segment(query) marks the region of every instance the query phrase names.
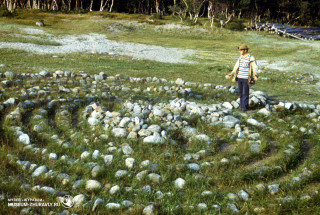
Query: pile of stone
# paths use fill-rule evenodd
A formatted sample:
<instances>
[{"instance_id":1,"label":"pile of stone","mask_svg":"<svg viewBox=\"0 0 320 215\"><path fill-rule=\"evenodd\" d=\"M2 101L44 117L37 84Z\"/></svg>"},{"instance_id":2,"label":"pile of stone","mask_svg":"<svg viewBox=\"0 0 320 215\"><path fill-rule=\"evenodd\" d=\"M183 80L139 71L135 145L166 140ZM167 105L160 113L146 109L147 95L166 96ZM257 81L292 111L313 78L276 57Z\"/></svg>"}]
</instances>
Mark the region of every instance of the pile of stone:
<instances>
[{"instance_id":1,"label":"pile of stone","mask_svg":"<svg viewBox=\"0 0 320 215\"><path fill-rule=\"evenodd\" d=\"M179 78L175 81L170 81L156 77L140 78L116 76L108 76L104 73L93 75L60 71L53 72L43 71L37 74L15 74L9 71L1 75L3 89L1 93L13 92L12 86L19 86L18 83L28 83L31 87L14 92L14 96L4 99L0 106L4 119L9 122L7 130L12 133L22 148L42 157L41 164L32 163L13 154L6 156L9 161L30 174L30 178L49 177L59 180L63 185L72 184L72 191L62 192L49 186L23 183L21 189L44 192L57 196L58 201L63 202L61 194L72 193L75 207L89 207L93 211L102 207L112 211L124 208L142 207L143 214L156 213L160 205L156 202L150 202L145 205L136 205L134 200L122 199L112 202L99 198L94 199L87 195L78 192L83 188L89 193L107 192L112 196L126 192L154 194L158 200L172 195L171 191L165 193L156 188L167 180L158 164L151 159L140 161L135 155L134 145L127 144L133 139L148 144L169 144L181 146L186 143L206 143L204 148L196 152L188 152L182 155L180 164L168 164L165 168L179 172L187 171L196 180L208 179L203 173L205 169L216 165L225 167L240 160L238 156L225 157L215 162L204 161L203 157L210 156L214 150L211 146L215 139L215 134L207 134L194 127L191 121L200 120L211 126L220 126L229 132L232 140L239 143L248 141L249 153L260 154L263 149L262 131L270 131L280 136L289 135L293 132L301 132L301 134L316 134L320 128L320 105L308 104L273 100L264 92L251 90L249 103L258 115L264 116L258 119L253 115L238 112L239 100L218 102L214 104L205 104L196 100L203 97L193 89L224 91L237 94L237 87L215 86L209 83L201 84L185 81ZM78 139L77 129L70 128L71 132L70 140L66 140L57 134L46 134L45 126L48 121L48 115L54 113L61 123L70 123L71 113L84 106L81 117L88 122L94 132L101 126L101 133L92 139L105 143L106 153L92 147L78 146L81 152L73 157L67 153L62 154L40 147L32 138L31 132L44 139L49 137L59 147L66 149L77 147L72 143ZM285 121L279 118L279 123L290 124L290 129L277 129L270 126L270 116L279 110L293 113L298 110L305 110L303 116L311 120L309 124L298 127L295 122L300 118L293 116ZM236 213L242 211L236 201L248 202L254 195L252 190L241 189L233 193L223 194L227 201L226 210ZM112 172L116 180L129 179L147 183L142 187L135 189L129 185L122 187L121 183L103 184L99 177L112 168L120 157L122 161L121 166ZM69 172L59 172L48 166L46 162L54 163L58 161L70 165L80 165L90 170L90 175L86 177L73 175ZM280 166L257 165L246 172L255 177L265 177L271 172L282 174L285 169ZM160 93L164 93L172 98L167 102L152 100L134 100L129 96L121 96L120 91L126 94L145 93L149 95ZM177 205L177 210L184 209L201 211L220 210L223 206L217 204L209 205L204 201L194 205ZM182 196L190 180L186 177L175 177L170 183L173 188L178 190ZM97 100L102 99L114 99L122 104L121 110L111 110L100 105ZM298 156L299 146L289 144L280 153L288 159ZM306 169L292 178L292 185L308 179L312 174L311 169ZM255 188L267 190L273 195L277 195L282 185L272 183L268 185L261 184ZM202 197L213 195L213 191L205 190L200 192ZM73 93L85 92L85 97L70 97ZM174 131L181 133L182 140L170 135ZM40 87L32 83L47 82L46 87ZM131 87L131 84L142 83L146 84L135 88ZM285 196L280 202L293 200L289 196ZM82 141L87 144L92 144L86 136ZM171 153L163 152L163 156L170 159ZM263 208L257 207L254 211L263 211ZM114 142L107 141L111 134ZM244 176L240 174L234 179ZM27 130L23 125L29 125ZM29 112L31 117L26 117Z\"/></svg>"}]
</instances>

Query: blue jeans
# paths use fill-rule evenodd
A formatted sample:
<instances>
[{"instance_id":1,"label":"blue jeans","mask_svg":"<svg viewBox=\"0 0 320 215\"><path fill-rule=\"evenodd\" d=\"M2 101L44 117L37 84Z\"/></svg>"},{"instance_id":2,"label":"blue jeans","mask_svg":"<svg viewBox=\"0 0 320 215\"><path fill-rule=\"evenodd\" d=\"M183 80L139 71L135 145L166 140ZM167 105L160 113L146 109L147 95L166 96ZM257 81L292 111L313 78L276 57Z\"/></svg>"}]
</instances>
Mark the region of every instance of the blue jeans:
<instances>
[{"instance_id":1,"label":"blue jeans","mask_svg":"<svg viewBox=\"0 0 320 215\"><path fill-rule=\"evenodd\" d=\"M238 78L238 87L240 99L240 107L242 111L247 111L249 108L249 90L248 79L242 79Z\"/></svg>"}]
</instances>

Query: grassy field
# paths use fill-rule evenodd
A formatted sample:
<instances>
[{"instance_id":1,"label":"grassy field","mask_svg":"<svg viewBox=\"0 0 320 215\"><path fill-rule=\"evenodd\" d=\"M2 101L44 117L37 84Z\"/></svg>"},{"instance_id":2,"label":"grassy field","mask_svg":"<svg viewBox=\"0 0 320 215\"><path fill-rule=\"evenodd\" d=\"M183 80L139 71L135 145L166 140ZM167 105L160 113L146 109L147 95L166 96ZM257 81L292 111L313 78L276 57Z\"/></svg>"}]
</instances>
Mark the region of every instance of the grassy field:
<instances>
[{"instance_id":1,"label":"grassy field","mask_svg":"<svg viewBox=\"0 0 320 215\"><path fill-rule=\"evenodd\" d=\"M224 84L231 84L223 78L233 67L238 55L237 47L239 43L246 43L257 60L267 60L267 64L260 67L261 71L260 77L269 78L260 82L254 88L268 93L272 98L301 102L312 103L320 101L320 93L316 81L299 84L293 82L308 71L320 77L318 60L320 56L319 41L302 41L284 38L262 32L245 32L233 31L217 28L210 29L206 19L200 19L200 23L187 29L181 28L168 30L160 27L171 23L179 23L177 19L169 17L151 22L150 16L96 13L79 15L73 14L46 13L26 11L17 12L17 16L13 18L0 17L0 43L5 41L53 45L58 45L47 40L41 40L41 36L37 38L14 37L10 34L18 33L20 27L37 28L34 23L39 20L44 20L47 26L42 29L51 34L58 35L97 33L106 35L111 40L122 41L169 47L182 48L204 51L191 59L197 63L191 64L166 64L145 60L133 60L128 57L117 58L107 55L83 54L62 54L57 58L52 58L52 55L35 55L21 51L4 49L0 50L1 63L6 64L10 68L1 68L0 73L9 70L19 73L28 72L38 72L45 69L51 72L58 70L71 71L77 71L81 70L93 74L103 71L111 75L118 74L139 77L157 76L173 80L179 77L187 81L192 80L203 83ZM128 20L146 24L142 25L128 24ZM116 27L117 31L109 30Z\"/></svg>"},{"instance_id":2,"label":"grassy field","mask_svg":"<svg viewBox=\"0 0 320 215\"><path fill-rule=\"evenodd\" d=\"M50 94L38 95L31 99L38 99L45 104L31 109L20 107L18 117L13 120L7 115L14 114L15 108L8 108L1 112L0 141L1 146L0 195L28 198L41 198L46 202L56 202L55 196L21 187L27 184L32 187L38 185L52 187L56 190L69 191L74 195L85 194L90 202L84 207L68 209L71 213L86 214L141 214L144 207L157 201L155 214L231 214L230 203L234 204L241 214L320 214L319 180L320 174L319 117L310 119L308 110L286 111L273 112L269 118L255 112L245 115L236 109L231 113L240 119L241 129L247 136L241 142L237 142L235 130L210 125L199 116L182 116L183 120L199 132L208 135L212 141L210 145L203 141L182 138L182 129L168 130L168 140L162 145L147 145L139 139L130 140L113 136L110 129L106 131L101 123L91 127L83 113L90 100L80 105L68 101L96 96L96 102L117 114L130 115L122 109L126 101L144 101L151 105L169 101L174 98L183 98L177 93L172 94L157 90L170 83L140 82L131 82L127 80L104 81L93 84L70 79L35 78L33 82L23 79L23 85L1 86L0 102L12 97L20 98L22 90L37 86L42 89L52 89ZM233 31L216 27L211 30L208 20L200 19L199 25L187 26L181 25L176 17L165 17L159 20L149 16L112 13L66 14L19 10L14 18L0 17L0 42L17 42L59 46L44 36L23 37L20 28L37 28L56 36L95 33L102 34L113 40L176 48L197 50L199 54L191 58L192 64L163 63L149 60L135 60L130 57L87 53L78 53L51 55L38 55L11 49L0 49L0 64L5 64L9 67L0 67L0 72L11 71L18 73L37 73L44 69L52 73L58 70L74 72L84 71L92 75L103 71L109 76L118 75L132 77L156 77L174 81L179 78L200 84L192 87L192 93L201 96L187 97L187 100L203 104L230 102L237 99L237 95L221 89L204 88L201 84L208 83L215 85L236 85L223 77L231 70L239 54L237 50L238 43L247 43L252 54L259 60L264 62L260 67L260 79L253 88L265 92L273 99L320 104L320 92L317 78L312 79L311 74L320 77L319 67L320 43L315 41L300 41L260 32ZM71 182L81 179L86 180L92 179L90 164L106 165L103 157L80 159L84 149L90 152L98 150L103 154L113 154L113 160L100 175L94 178L103 184L103 190L87 191L84 181L76 190ZM63 183L58 177L30 177L31 173L18 163L17 159L46 166L53 171L70 174L70 183ZM162 183L153 182L146 176L139 180L135 176L144 169L139 164L146 159L159 166L157 171L162 177ZM120 209L108 210L102 207L93 213L91 209L97 197L104 199L105 203L129 200L135 203L130 211L122 205ZM129 156L136 158L138 166L129 170L125 165L126 156L120 150L127 143L135 152ZM29 135L34 148L29 150L17 140L16 131L17 127ZM19 214L21 208L8 207L1 196L0 214ZM254 142L247 135L260 133L259 141L260 149L257 153L250 150ZM34 208L39 214L48 214L50 210L57 214L63 211L63 207L53 208ZM247 118L254 118L268 125L263 128L249 126ZM186 184L182 190L174 187L173 182L178 178L186 179ZM187 168L184 163L201 163L201 171L195 171ZM235 194L244 189L251 197L246 201ZM128 169L127 176L120 179L115 176L115 171ZM58 93L61 86L71 89L78 89L77 93ZM267 186L277 183L281 188L273 195ZM47 107L49 100L65 99L51 108ZM161 120L153 118L147 120L147 125L160 124ZM120 191L112 195L108 192L114 185L119 185ZM51 152L57 153L59 160L50 160L47 155ZM41 28L34 26L37 20L44 20L46 26ZM71 164L59 158L63 156L77 160ZM205 211L197 208L199 203L206 203L208 207ZM140 191L146 185L152 186L152 192ZM116 90L118 86L128 87L131 91ZM177 25L173 30L165 27L173 23ZM210 153L197 154L201 150L206 150ZM108 92L108 98L103 97L102 92ZM222 209L214 209L213 205L219 205ZM156 191L162 191L162 199ZM175 140L178 144L173 144L169 139ZM44 151L35 152L36 147ZM231 192L237 196L232 200ZM107 134L107 140L100 137ZM12 159L8 154L17 156ZM133 93L136 88L142 89ZM124 191L129 186L131 190ZM42 128L37 130L39 124Z\"/></svg>"}]
</instances>

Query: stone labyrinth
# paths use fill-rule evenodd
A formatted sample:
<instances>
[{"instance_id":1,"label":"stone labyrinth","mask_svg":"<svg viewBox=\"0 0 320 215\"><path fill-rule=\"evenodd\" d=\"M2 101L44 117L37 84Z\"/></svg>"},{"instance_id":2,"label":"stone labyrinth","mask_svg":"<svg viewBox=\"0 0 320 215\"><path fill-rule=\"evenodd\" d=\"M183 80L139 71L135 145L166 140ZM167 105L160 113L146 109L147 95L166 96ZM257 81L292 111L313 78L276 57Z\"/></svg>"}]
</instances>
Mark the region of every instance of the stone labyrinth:
<instances>
[{"instance_id":1,"label":"stone labyrinth","mask_svg":"<svg viewBox=\"0 0 320 215\"><path fill-rule=\"evenodd\" d=\"M12 187L16 186L18 190L1 194L1 201L16 197L27 198L42 198L46 202L63 202L66 195L72 196L74 205L69 209L75 213L87 214L93 211L110 211L104 213L153 214L163 214L176 213L197 214L201 211L209 214L252 211L264 213L270 209L294 202L307 202L318 196L317 186L313 189L306 185L314 182L314 172L318 167L315 151L319 142L320 121L320 105L292 103L270 99L265 92L250 90L250 106L253 110L248 113L240 112L236 87L186 82L182 79L170 80L154 77L141 78L116 76L109 76L104 73L90 75L83 72L75 73L60 71L52 73L45 71L35 74L17 74L8 71L0 74L1 82L0 102L2 143L7 151L3 157L4 166L10 170L6 176L1 176L1 186ZM50 211L69 214L64 207L32 207L12 207L21 213L46 214Z\"/></svg>"}]
</instances>

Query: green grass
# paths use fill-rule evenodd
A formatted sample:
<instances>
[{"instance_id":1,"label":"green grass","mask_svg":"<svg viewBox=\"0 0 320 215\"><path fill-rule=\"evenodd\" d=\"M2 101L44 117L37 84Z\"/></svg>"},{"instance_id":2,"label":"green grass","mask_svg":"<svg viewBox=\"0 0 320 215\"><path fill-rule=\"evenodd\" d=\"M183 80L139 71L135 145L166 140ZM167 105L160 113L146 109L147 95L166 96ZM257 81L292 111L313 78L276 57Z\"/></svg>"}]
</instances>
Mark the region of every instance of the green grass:
<instances>
[{"instance_id":1,"label":"green grass","mask_svg":"<svg viewBox=\"0 0 320 215\"><path fill-rule=\"evenodd\" d=\"M319 128L316 134L307 134L292 128L292 124L309 129L314 128L319 121L311 121L305 116L310 112L305 110L292 112L282 111L273 113L268 119L256 113L249 115L275 129L252 127L246 123L247 116L241 118L242 129L261 134L261 149L259 153L250 152L251 141L247 138L240 144L232 137L234 130L210 125L198 116L181 117L200 132L211 137L212 144L182 137L181 128L168 132L168 137L177 140L177 146L167 141L162 145L148 146L140 140L132 140L116 138L111 135L111 129L105 131L102 125L91 127L82 113L89 101L83 104L76 106L69 102L62 102L38 120L33 117L41 113L40 107L30 110L21 109L21 118L16 120L5 119L6 115L15 109L9 108L1 112L0 142L1 146L0 157L3 167L0 171L0 194L4 195L28 198L42 198L49 202L56 202L56 197L39 192L21 191L20 187L22 183L29 183L31 187L39 184L53 187L57 190L69 190L73 196L82 193L94 201L98 196L107 202L120 202L127 199L136 203L131 212L123 208L118 211L97 210L97 214L109 213L142 214L143 206L155 201L161 205L156 212L160 214L181 214L175 206L180 205L184 214L212 214L216 212L210 207L214 204L220 204L222 214L229 214L227 193L236 193L243 189L251 195L250 201L235 200L235 204L241 209L241 213L254 213L255 207L264 207L265 213L276 214L286 214L319 213L319 194L315 194L309 201L299 200L305 193L311 195L320 188L319 179ZM144 60L134 60L129 57L74 53L65 55L59 54L57 59L49 55L37 55L9 49L1 49L0 62L9 65L5 68L0 67L0 73L9 70L19 73L35 73L45 69L51 72L58 70L75 72L84 71L91 75L104 72L109 76L118 74L131 77L152 77L165 78L169 81L179 78L200 84L209 83L216 85L232 85L223 77L231 70L238 55L236 48L240 42L246 42L258 60L267 60L274 62L281 60L289 62L287 71L280 72L273 69L264 69L260 76L270 80L261 80L252 88L266 92L274 99L313 103L320 103L320 92L315 90L315 81L307 84L295 84L297 78L309 71L317 74L319 52L316 47L320 44L311 41L301 42L259 32L235 32L218 28L210 29L206 19L200 19L200 25L192 26L187 30L155 30L156 25L148 21L149 16L112 13L68 14L18 10L17 15L12 18L0 17L0 27L1 41L21 42L48 45L58 45L41 39L10 38L9 34L18 33L21 26L34 27L34 22L43 19L47 25L44 30L54 35L81 34L92 32L104 34L110 39L171 47L185 48L206 51L193 58L195 64L168 64ZM169 83L131 83L125 80L109 81L99 83L93 88L89 80L87 86L82 86L76 78L72 84L61 78L56 82L50 79L35 79L33 83L23 79L24 88L51 86L56 92L50 93L50 100L64 98L86 98L87 94L98 97L94 100L109 110L124 114L123 103L128 100L136 102L142 100L154 105L161 102L167 103L175 97L169 93L155 91L143 92L146 88L157 89L162 86L176 86ZM104 173L97 178L106 188L96 192L86 191L85 184L72 191L72 184L63 185L57 177L48 177L30 178L31 172L24 171L17 163L10 161L6 154L15 154L21 161L26 160L39 165L45 165L58 173L68 173L72 181L92 179L89 162L95 162L100 165L104 165L103 157L95 160L91 156L84 160L79 159L84 148L92 153L96 148L103 154L113 154L114 158ZM219 103L238 99L236 95L223 90L191 86L194 95L199 95L203 97L188 96L186 100L204 104ZM24 132L29 134L34 147L45 148L59 156L65 155L79 161L70 165L65 161L48 160L47 156L24 149L14 134L14 126L21 126ZM138 165L128 171L128 176L121 179L115 178L115 171L127 169L122 151L109 152L110 141L119 149L126 143L135 151L130 157L136 158ZM159 174L163 177L160 185L149 180L147 176L140 181L136 179L136 174L148 168L140 168L138 164L147 159L159 165ZM1 103L10 97L20 97L21 85L8 87L1 86ZM258 191L255 186L260 183L267 185L278 183L280 187L279 193L272 195L267 191ZM118 86L142 89L138 93L110 90L113 81ZM200 161L193 158L189 161L184 160L185 154L196 153L201 150L208 150L210 155L201 155ZM201 164L208 161L210 166L202 167L199 172L191 170L180 164L193 163ZM304 172L306 168L312 171L311 175L292 185L291 178ZM110 195L108 187L118 185L122 188L129 186L134 190L126 192L122 189L118 194ZM1 213L15 214L19 213L19 209L7 207L5 200L0 206ZM188 181L182 191L174 188L173 181L180 177ZM80 93L57 93L60 85L70 89L81 86ZM92 202L88 208L71 208L70 212L82 214L91 214ZM169 24L177 21L171 17L156 20L156 24ZM63 143L69 142L73 145L65 150L58 141L51 139L56 134ZM107 27L121 22L119 33L107 31ZM200 212L195 207L203 201L208 205L209 211ZM60 213L62 208L38 208L38 212L47 213L51 210ZM289 195L298 199L294 201L281 203L278 199ZM150 194L141 193L141 188L146 185L152 186L153 190ZM117 96L122 99L106 99L101 96L101 92L108 92L110 96ZM36 124L42 124L44 130L40 132L32 131ZM162 124L161 120L154 118L147 121L148 124ZM135 20L141 23L149 23L138 26L128 24L128 20ZM269 169L257 175L256 169L267 165ZM161 189L165 197L158 200L155 193ZM45 104L42 108L46 109L47 96L37 96ZM212 196L202 196L201 192L208 190L213 192ZM293 154L285 154L290 145L294 146ZM230 160L229 164L220 163L222 157ZM97 138L103 134L109 135L107 140ZM61 116L61 110L68 110L69 114ZM199 33L199 27L205 28L207 32ZM195 179L202 173L205 178ZM234 115L241 117L236 109ZM177 98L183 97L175 92ZM302 60L307 55L309 59ZM222 146L227 148L221 151Z\"/></svg>"},{"instance_id":2,"label":"green grass","mask_svg":"<svg viewBox=\"0 0 320 215\"><path fill-rule=\"evenodd\" d=\"M311 103L320 101L320 93L314 85L308 86L299 84L287 85L291 75L297 73L311 72L319 76L319 67L318 63L319 55L318 42L309 41L303 42L296 40L284 38L262 32L238 32L217 28L210 29L206 19L200 19L199 26L192 26L186 30L155 30L155 24L148 24L148 16L139 15L112 14L111 17L105 13L74 14L48 13L31 11L18 11L14 18L0 18L3 24L0 30L3 36L1 40L6 41L53 45L59 45L48 40L12 37L7 34L17 32L19 27L34 27L36 20L45 20L46 28L40 28L53 35L84 34L91 32L104 34L110 39L121 41L132 42L169 47L183 48L206 51L191 58L196 64L166 64L145 60L141 61L133 60L128 57L117 57L105 55L87 54L60 54L58 58L54 58L50 55L36 55L16 50L1 49L1 63L7 64L10 68L0 69L0 73L9 70L20 73L25 72L37 72L46 69L52 72L58 70L79 71L81 70L93 74L103 71L111 75L118 74L136 77L156 76L174 80L179 77L188 81L207 82L215 84L231 84L224 77L232 68L238 56L237 47L239 43L247 43L257 60L267 60L271 63L281 60L285 62L284 66L286 73L270 69L264 69L260 77L269 77L274 81L259 81L254 89L261 90L278 99ZM120 32L115 33L107 29L115 23L121 23ZM161 20L162 24L173 23L177 20L167 17ZM142 26L127 23L129 19L141 22ZM207 30L203 32L196 29L201 27ZM20 59L18 63L15 59Z\"/></svg>"}]
</instances>

